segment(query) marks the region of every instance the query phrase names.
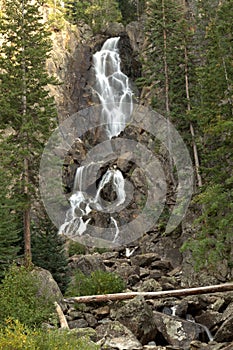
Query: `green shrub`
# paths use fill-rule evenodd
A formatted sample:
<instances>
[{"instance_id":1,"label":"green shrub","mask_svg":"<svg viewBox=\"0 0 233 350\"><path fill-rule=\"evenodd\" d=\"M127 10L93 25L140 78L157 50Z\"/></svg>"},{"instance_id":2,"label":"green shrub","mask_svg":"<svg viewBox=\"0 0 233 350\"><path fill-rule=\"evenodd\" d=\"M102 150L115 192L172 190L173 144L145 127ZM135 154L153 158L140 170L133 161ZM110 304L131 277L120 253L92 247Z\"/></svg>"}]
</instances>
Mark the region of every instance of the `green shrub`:
<instances>
[{"instance_id":1,"label":"green shrub","mask_svg":"<svg viewBox=\"0 0 233 350\"><path fill-rule=\"evenodd\" d=\"M81 271L77 271L72 281L69 285L66 294L68 296L73 296L92 295L101 294L118 293L123 291L125 287L125 283L121 277L114 273L98 270L96 271L92 272L90 276L84 275Z\"/></svg>"},{"instance_id":2,"label":"green shrub","mask_svg":"<svg viewBox=\"0 0 233 350\"><path fill-rule=\"evenodd\" d=\"M85 246L78 242L72 241L70 241L69 244L68 253L69 257L70 257L77 254L77 255L81 254L85 254L86 253L86 249Z\"/></svg>"},{"instance_id":3,"label":"green shrub","mask_svg":"<svg viewBox=\"0 0 233 350\"><path fill-rule=\"evenodd\" d=\"M36 276L32 275L31 271L22 266L20 267L13 265L5 275L0 286L0 325L4 323L6 318L11 318L15 319L29 327L36 325L39 325L43 322L48 321L54 310L54 301L46 295L40 295L38 298L38 293L39 285Z\"/></svg>"},{"instance_id":4,"label":"green shrub","mask_svg":"<svg viewBox=\"0 0 233 350\"><path fill-rule=\"evenodd\" d=\"M76 334L72 332L67 331L55 330L33 330L23 325L17 320L7 319L5 327L0 330L0 350L72 350L76 349L81 350L98 350L99 346L90 341L88 338L82 338L84 337L78 339Z\"/></svg>"}]
</instances>

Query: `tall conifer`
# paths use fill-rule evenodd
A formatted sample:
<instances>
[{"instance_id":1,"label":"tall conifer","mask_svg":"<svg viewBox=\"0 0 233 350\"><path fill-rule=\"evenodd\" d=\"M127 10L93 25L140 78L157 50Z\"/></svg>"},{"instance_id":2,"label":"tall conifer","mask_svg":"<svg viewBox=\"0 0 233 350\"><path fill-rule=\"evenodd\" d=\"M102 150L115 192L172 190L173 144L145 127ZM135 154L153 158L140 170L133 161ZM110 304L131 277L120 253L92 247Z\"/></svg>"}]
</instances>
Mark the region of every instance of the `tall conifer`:
<instances>
[{"instance_id":1,"label":"tall conifer","mask_svg":"<svg viewBox=\"0 0 233 350\"><path fill-rule=\"evenodd\" d=\"M33 201L38 200L37 193L39 162L44 144L48 137L55 120L56 112L53 99L49 95L48 84L54 84L55 80L49 76L46 70L46 60L51 49L51 44L49 38L50 34L44 25L40 7L43 2L38 0L33 1L27 0L8 0L3 2L3 13L0 26L3 41L0 56L0 112L1 116L0 129L5 130L0 146L1 151L4 155L2 167L7 169L9 188L8 196L16 202L12 208L21 217L20 222L24 231L25 261L28 265L31 260L31 227L30 212Z\"/></svg>"}]
</instances>

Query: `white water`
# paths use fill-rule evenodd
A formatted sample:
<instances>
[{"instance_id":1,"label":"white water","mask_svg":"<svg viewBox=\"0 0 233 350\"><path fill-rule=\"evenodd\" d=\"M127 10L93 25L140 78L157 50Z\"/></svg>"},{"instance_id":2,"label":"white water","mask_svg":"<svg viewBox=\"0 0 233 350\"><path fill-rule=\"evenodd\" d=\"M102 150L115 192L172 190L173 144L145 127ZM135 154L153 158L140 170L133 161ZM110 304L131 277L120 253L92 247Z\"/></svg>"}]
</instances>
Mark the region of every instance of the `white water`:
<instances>
[{"instance_id":1,"label":"white water","mask_svg":"<svg viewBox=\"0 0 233 350\"><path fill-rule=\"evenodd\" d=\"M106 126L106 135L109 139L120 134L124 129L127 121L133 110L132 92L129 86L129 80L127 76L121 72L120 63L120 58L118 50L118 44L120 37L108 39L104 44L101 50L93 56L94 69L96 78L96 83L95 90L99 97L102 108L101 116L102 121ZM92 208L105 212L114 212L120 205L124 203L126 198L124 178L120 170L114 168L106 171L101 180L96 190L96 194L91 195L86 193L86 182L94 171L96 163L92 163L78 167L76 173L74 183L73 193L69 200L71 208L67 211L65 223L60 228L59 233L64 233L69 236L81 236L87 230L87 226L91 218L83 218L92 212ZM111 189L116 193L116 199L112 202L105 201L101 196L101 192L105 186L111 182ZM111 215L110 219L115 229L115 233L113 242L116 242L119 234L119 228L116 220Z\"/></svg>"},{"instance_id":2,"label":"white water","mask_svg":"<svg viewBox=\"0 0 233 350\"><path fill-rule=\"evenodd\" d=\"M87 215L92 211L91 206L99 210L104 211L115 211L115 207L120 205L124 203L126 197L125 193L124 184L124 179L122 173L117 169L109 169L103 176L101 180L97 189L96 195L94 197L88 196L82 191L83 187L82 179L83 181L83 173L85 169L84 167L79 167L76 172L75 182L75 188L79 187L78 188L69 199L71 207L67 213L65 222L60 228L59 232L68 234L66 235L76 236L76 235L80 236L87 230L87 225L91 219L84 221L83 216ZM112 183L112 191L115 191L116 195L116 199L110 206L111 210L109 210L108 206L104 206L105 202L101 197L101 190L111 181ZM111 221L112 221L116 230L114 241L116 240L119 233L119 231L116 220L111 217Z\"/></svg>"},{"instance_id":3,"label":"white water","mask_svg":"<svg viewBox=\"0 0 233 350\"><path fill-rule=\"evenodd\" d=\"M95 74L97 83L96 84L95 90L99 97L102 108L102 122L106 124L106 133L108 138L110 139L114 136L118 136L124 129L128 118L132 113L133 109L132 91L129 86L129 78L121 71L120 64L121 61L118 50L118 44L120 37L115 37L107 40L100 51L95 53L93 58Z\"/></svg>"},{"instance_id":4,"label":"white water","mask_svg":"<svg viewBox=\"0 0 233 350\"><path fill-rule=\"evenodd\" d=\"M198 326L204 330L207 336L209 341L213 341L214 339L214 338L207 326L203 325L204 324L197 323L195 321L195 320L191 315L187 314L186 316L186 320L192 322L193 322L197 324Z\"/></svg>"}]
</instances>

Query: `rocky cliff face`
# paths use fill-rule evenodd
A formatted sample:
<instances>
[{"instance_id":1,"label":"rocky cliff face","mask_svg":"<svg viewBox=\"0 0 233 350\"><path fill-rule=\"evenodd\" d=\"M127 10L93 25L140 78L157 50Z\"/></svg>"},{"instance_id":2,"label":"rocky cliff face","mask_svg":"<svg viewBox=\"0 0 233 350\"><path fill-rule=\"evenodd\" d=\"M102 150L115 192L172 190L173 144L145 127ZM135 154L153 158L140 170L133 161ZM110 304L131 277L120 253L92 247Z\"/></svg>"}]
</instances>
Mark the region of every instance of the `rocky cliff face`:
<instances>
[{"instance_id":1,"label":"rocky cliff face","mask_svg":"<svg viewBox=\"0 0 233 350\"><path fill-rule=\"evenodd\" d=\"M139 55L143 46L143 24L138 22L129 23L126 27L119 23L112 23L98 34L94 36L90 28L85 24L78 27L70 24L63 20L62 24L59 29L55 26L51 32L51 36L53 44L53 49L51 57L47 63L49 72L57 77L61 84L57 86L50 87L51 91L55 98L58 111L59 119L61 121L79 111L99 102L97 98L93 93L93 88L95 81L93 72L92 57L95 52L100 49L107 38L115 36L121 36L119 46L121 61L121 67L123 71L130 79L134 90L134 94L136 99L138 94L134 84L135 79L141 75L141 65ZM209 276L209 270L205 275L201 275L193 273L193 268L189 261L189 254L182 255L179 250L185 240L189 237L192 232L190 224L193 220L193 215L191 209L183 222L182 228L168 237L162 236L155 231L151 234L145 234L141 243L143 252L147 252L147 249L162 253L163 257L171 259L177 266L184 262L183 267L185 271L183 282L184 285L193 285L209 283L218 283L233 276L233 268L231 272L227 267L227 263L223 261L218 271L213 271L212 276ZM73 147L68 153L65 161L63 178L67 193L71 192L76 170L85 157L87 152L96 143L92 136L84 143L79 143ZM153 141L147 135L140 130L132 131L128 129L125 134L127 138L135 137L147 147L153 146ZM125 160L121 157L116 163L121 170L128 179L131 171L126 156ZM135 179L132 179L135 185L143 188L143 184L140 179L140 172ZM46 7L44 9L45 17L48 17L52 10ZM174 202L174 197L171 193L170 203ZM134 215L133 210L125 216ZM166 156L162 155L164 164Z\"/></svg>"},{"instance_id":2,"label":"rocky cliff face","mask_svg":"<svg viewBox=\"0 0 233 350\"><path fill-rule=\"evenodd\" d=\"M53 43L53 48L51 56L47 61L48 71L62 83L57 86L50 86L51 93L55 98L60 121L73 114L89 106L95 102L100 103L93 95L92 88L94 84L94 80L92 66L92 57L95 52L100 49L104 42L110 37L117 36L121 37L119 50L121 55L122 67L123 72L133 81L140 76L141 66L139 58L139 53L142 42L142 35L140 31L140 24L136 22L130 24L125 28L121 23L114 23L110 26L104 29L101 34L94 35L89 27L84 23L79 26L72 25L64 20L59 28L52 28L51 38ZM45 18L48 17L52 10L48 8L44 8L45 14Z\"/></svg>"}]
</instances>

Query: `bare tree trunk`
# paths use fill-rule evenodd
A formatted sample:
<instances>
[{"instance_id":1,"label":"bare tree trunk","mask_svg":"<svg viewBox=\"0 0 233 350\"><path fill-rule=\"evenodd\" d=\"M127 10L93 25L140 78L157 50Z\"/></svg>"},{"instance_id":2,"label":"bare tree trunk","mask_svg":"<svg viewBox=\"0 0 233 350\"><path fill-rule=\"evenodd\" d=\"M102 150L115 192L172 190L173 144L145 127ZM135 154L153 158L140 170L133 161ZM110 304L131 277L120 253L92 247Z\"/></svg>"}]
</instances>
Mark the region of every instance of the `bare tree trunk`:
<instances>
[{"instance_id":1,"label":"bare tree trunk","mask_svg":"<svg viewBox=\"0 0 233 350\"><path fill-rule=\"evenodd\" d=\"M163 54L164 68L165 88L165 106L167 121L167 142L169 155L169 159L170 177L173 184L175 183L173 173L173 160L171 156L171 140L170 133L171 135L170 128L170 112L169 91L169 77L168 73L167 52L167 37L166 24L166 20L165 7L164 0L162 0L162 10L163 30Z\"/></svg>"},{"instance_id":2,"label":"bare tree trunk","mask_svg":"<svg viewBox=\"0 0 233 350\"><path fill-rule=\"evenodd\" d=\"M27 203L23 213L24 219L24 254L25 266L30 266L32 260L31 247L31 239L30 220L30 207L29 203ZM24 194L27 199L28 193L29 173L28 164L28 159L24 158Z\"/></svg>"},{"instance_id":3,"label":"bare tree trunk","mask_svg":"<svg viewBox=\"0 0 233 350\"><path fill-rule=\"evenodd\" d=\"M189 128L190 126L190 131L192 138L192 143L194 159L196 175L197 179L198 187L201 187L202 185L202 179L200 173L200 166L199 159L196 142L195 141L195 135L193 126L191 122L190 123ZM184 47L185 57L185 81L186 91L187 105L187 109L189 113L191 110L190 98L189 89L188 69L188 56L186 44L185 42L185 49Z\"/></svg>"},{"instance_id":4,"label":"bare tree trunk","mask_svg":"<svg viewBox=\"0 0 233 350\"><path fill-rule=\"evenodd\" d=\"M169 82L168 73L167 54L167 41L166 22L165 9L164 0L162 2L162 8L163 26L163 42L164 46L163 49L164 58L163 56L164 63L164 67L165 85L165 104L166 112L169 119L170 116L169 95Z\"/></svg>"},{"instance_id":5,"label":"bare tree trunk","mask_svg":"<svg viewBox=\"0 0 233 350\"><path fill-rule=\"evenodd\" d=\"M142 296L146 298L161 298L176 297L193 295L206 294L215 293L220 292L233 291L233 283L223 284L217 285L207 286L192 288L173 290L153 292L142 292L120 293L112 294L96 295L76 297L68 298L64 301L81 303L96 302L105 302L110 301L125 300L132 299L137 296Z\"/></svg>"},{"instance_id":6,"label":"bare tree trunk","mask_svg":"<svg viewBox=\"0 0 233 350\"><path fill-rule=\"evenodd\" d=\"M195 140L195 135L194 128L191 122L190 121L189 127L192 139L192 144L194 159L195 169L198 187L202 187L202 179L200 173L200 165L197 147ZM184 44L185 65L185 83L186 91L187 105L187 109L189 113L191 110L190 96L189 89L189 81L188 62L188 55L186 41ZM184 16L187 9L185 1L185 0L183 0L183 6Z\"/></svg>"},{"instance_id":7,"label":"bare tree trunk","mask_svg":"<svg viewBox=\"0 0 233 350\"><path fill-rule=\"evenodd\" d=\"M27 202L25 206L23 214L24 226L24 253L25 265L28 266L31 264L32 257L31 252L31 242L30 219L30 207L28 198L29 182L29 162L27 158L25 156L24 160L23 169L23 177L24 185L23 191ZM26 116L27 108L26 75L26 68L24 51L25 49L24 40L24 36L25 34L23 30L22 47L22 78L23 82L22 93L22 113L23 117ZM24 0L22 3L22 15L23 27L24 25Z\"/></svg>"}]
</instances>

